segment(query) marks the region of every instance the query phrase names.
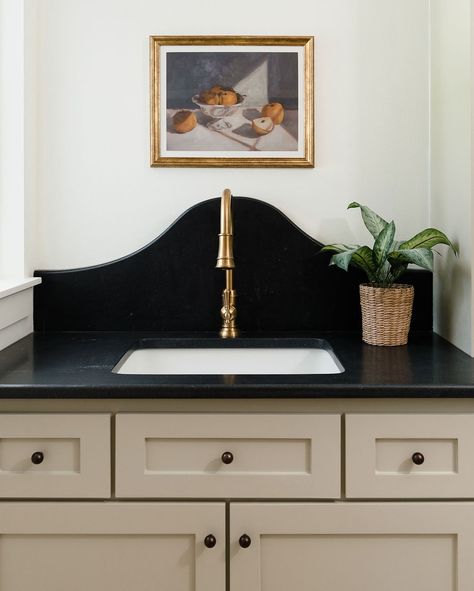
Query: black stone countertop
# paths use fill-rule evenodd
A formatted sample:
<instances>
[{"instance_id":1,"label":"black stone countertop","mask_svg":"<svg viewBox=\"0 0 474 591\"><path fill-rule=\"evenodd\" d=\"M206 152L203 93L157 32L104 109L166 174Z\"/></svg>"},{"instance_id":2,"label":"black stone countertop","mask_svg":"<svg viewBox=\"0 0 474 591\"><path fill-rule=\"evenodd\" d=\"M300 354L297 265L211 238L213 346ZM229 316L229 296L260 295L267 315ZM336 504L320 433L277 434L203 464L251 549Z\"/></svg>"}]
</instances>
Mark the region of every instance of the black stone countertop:
<instances>
[{"instance_id":1,"label":"black stone countertop","mask_svg":"<svg viewBox=\"0 0 474 591\"><path fill-rule=\"evenodd\" d=\"M308 338L322 338L328 341L345 369L344 373L319 375L209 376L191 376L127 375L112 373L112 369L126 352L137 345L141 338L185 338L214 337L209 333L196 335L119 332L38 332L28 336L0 352L0 398L48 398L69 399L92 398L273 398L363 398L443 397L447 398L474 397L474 360L435 334L424 332L412 334L407 347L376 347L362 344L359 333L285 333L281 335L287 339ZM254 339L274 337L278 335L247 335ZM214 336L217 346L223 341Z\"/></svg>"}]
</instances>

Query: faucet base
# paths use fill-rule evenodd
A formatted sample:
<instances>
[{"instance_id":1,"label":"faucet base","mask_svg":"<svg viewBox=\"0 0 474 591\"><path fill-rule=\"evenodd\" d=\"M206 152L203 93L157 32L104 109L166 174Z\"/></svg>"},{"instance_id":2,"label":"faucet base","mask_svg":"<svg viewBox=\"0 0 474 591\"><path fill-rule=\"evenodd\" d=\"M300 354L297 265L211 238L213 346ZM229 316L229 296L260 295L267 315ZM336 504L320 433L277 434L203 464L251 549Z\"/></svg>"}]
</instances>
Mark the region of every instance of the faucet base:
<instances>
[{"instance_id":1,"label":"faucet base","mask_svg":"<svg viewBox=\"0 0 474 591\"><path fill-rule=\"evenodd\" d=\"M239 332L237 328L233 327L223 327L219 333L221 338L234 338L239 336Z\"/></svg>"},{"instance_id":2,"label":"faucet base","mask_svg":"<svg viewBox=\"0 0 474 591\"><path fill-rule=\"evenodd\" d=\"M221 317L223 322L220 334L221 338L234 338L238 336L239 332L236 325L236 321L237 311L235 305L237 294L235 290L227 288L223 290L222 299Z\"/></svg>"}]
</instances>

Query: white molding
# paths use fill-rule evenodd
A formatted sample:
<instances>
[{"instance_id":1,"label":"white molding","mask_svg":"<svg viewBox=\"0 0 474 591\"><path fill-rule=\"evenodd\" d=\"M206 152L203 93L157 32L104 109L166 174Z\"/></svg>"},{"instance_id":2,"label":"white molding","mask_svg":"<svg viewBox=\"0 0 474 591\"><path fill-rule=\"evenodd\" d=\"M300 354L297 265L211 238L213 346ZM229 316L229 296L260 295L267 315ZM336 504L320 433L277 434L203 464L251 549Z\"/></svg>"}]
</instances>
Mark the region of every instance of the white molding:
<instances>
[{"instance_id":1,"label":"white molding","mask_svg":"<svg viewBox=\"0 0 474 591\"><path fill-rule=\"evenodd\" d=\"M37 75L36 59L37 47L37 0L0 0L0 278L11 277L21 277L31 274L36 227L36 192L37 178L36 157L37 99L36 87Z\"/></svg>"},{"instance_id":2,"label":"white molding","mask_svg":"<svg viewBox=\"0 0 474 591\"><path fill-rule=\"evenodd\" d=\"M15 280L9 279L0 280L0 299L32 287L41 283L41 278L37 277L33 277L31 278L27 278Z\"/></svg>"},{"instance_id":3,"label":"white molding","mask_svg":"<svg viewBox=\"0 0 474 591\"><path fill-rule=\"evenodd\" d=\"M0 0L0 116L0 276L22 276L25 272L24 223L24 132L24 77L25 73L24 62L24 2L16 0Z\"/></svg>"},{"instance_id":4,"label":"white molding","mask_svg":"<svg viewBox=\"0 0 474 591\"><path fill-rule=\"evenodd\" d=\"M41 278L30 278L16 281L0 281L0 351L29 334L33 331L33 291L34 285L41 283Z\"/></svg>"}]
</instances>

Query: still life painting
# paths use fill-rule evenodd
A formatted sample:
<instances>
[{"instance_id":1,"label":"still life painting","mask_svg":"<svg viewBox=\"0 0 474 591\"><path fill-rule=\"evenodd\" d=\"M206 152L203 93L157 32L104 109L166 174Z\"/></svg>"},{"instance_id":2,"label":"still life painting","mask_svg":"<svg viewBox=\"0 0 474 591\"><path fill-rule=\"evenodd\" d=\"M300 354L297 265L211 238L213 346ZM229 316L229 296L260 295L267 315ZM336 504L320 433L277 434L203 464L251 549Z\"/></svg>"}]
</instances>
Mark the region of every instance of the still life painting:
<instances>
[{"instance_id":1,"label":"still life painting","mask_svg":"<svg viewBox=\"0 0 474 591\"><path fill-rule=\"evenodd\" d=\"M314 166L313 145L313 37L151 37L151 166Z\"/></svg>"}]
</instances>

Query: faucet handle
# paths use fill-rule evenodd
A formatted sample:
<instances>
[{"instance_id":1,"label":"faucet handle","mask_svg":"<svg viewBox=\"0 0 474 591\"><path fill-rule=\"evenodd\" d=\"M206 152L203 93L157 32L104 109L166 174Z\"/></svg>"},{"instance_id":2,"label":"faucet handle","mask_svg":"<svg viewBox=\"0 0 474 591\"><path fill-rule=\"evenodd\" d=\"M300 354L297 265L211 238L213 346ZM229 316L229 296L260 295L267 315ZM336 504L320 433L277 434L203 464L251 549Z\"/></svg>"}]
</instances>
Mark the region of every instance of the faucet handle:
<instances>
[{"instance_id":1,"label":"faucet handle","mask_svg":"<svg viewBox=\"0 0 474 591\"><path fill-rule=\"evenodd\" d=\"M219 247L216 268L225 269L231 269L235 268L235 265L233 253L233 225L231 203L232 196L230 189L224 189L221 200L221 218L219 238Z\"/></svg>"},{"instance_id":2,"label":"faucet handle","mask_svg":"<svg viewBox=\"0 0 474 591\"><path fill-rule=\"evenodd\" d=\"M235 268L235 264L233 254L233 236L230 234L224 234L220 233L219 236L219 244L218 255L217 259L216 268L223 269L231 269Z\"/></svg>"}]
</instances>

